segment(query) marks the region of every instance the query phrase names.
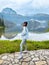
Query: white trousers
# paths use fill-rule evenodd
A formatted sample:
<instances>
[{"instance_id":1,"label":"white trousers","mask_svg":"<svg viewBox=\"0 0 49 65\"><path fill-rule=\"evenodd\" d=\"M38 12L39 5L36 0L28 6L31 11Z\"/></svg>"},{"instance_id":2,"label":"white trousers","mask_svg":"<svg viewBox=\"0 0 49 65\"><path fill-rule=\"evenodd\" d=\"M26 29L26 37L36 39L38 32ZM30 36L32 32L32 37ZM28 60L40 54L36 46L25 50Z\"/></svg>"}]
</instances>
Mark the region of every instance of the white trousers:
<instances>
[{"instance_id":1,"label":"white trousers","mask_svg":"<svg viewBox=\"0 0 49 65\"><path fill-rule=\"evenodd\" d=\"M26 39L23 39L20 45L20 52L21 54L23 50L23 46L25 46L25 50L27 50Z\"/></svg>"}]
</instances>

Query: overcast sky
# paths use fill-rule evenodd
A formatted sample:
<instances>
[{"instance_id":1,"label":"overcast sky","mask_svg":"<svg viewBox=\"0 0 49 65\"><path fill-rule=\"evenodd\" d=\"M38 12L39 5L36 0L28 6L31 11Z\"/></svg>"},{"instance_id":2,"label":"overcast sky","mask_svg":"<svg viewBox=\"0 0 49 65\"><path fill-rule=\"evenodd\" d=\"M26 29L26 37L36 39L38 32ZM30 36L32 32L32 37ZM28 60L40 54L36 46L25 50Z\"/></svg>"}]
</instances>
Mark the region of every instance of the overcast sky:
<instances>
[{"instance_id":1,"label":"overcast sky","mask_svg":"<svg viewBox=\"0 0 49 65\"><path fill-rule=\"evenodd\" d=\"M39 13L48 13L49 15L49 0L0 0L0 11L4 10L2 9L8 7L13 9L14 10L18 13L24 15L29 15Z\"/></svg>"}]
</instances>

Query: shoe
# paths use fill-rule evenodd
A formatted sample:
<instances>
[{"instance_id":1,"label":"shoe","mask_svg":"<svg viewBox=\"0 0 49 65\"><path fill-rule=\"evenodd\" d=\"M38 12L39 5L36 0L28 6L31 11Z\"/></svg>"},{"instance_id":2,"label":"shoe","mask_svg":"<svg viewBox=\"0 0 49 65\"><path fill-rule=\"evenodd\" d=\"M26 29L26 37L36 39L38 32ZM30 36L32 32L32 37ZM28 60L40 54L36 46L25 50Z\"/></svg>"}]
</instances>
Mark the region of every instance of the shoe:
<instances>
[{"instance_id":1,"label":"shoe","mask_svg":"<svg viewBox=\"0 0 49 65\"><path fill-rule=\"evenodd\" d=\"M18 60L22 59L23 57L21 54L18 58Z\"/></svg>"}]
</instances>

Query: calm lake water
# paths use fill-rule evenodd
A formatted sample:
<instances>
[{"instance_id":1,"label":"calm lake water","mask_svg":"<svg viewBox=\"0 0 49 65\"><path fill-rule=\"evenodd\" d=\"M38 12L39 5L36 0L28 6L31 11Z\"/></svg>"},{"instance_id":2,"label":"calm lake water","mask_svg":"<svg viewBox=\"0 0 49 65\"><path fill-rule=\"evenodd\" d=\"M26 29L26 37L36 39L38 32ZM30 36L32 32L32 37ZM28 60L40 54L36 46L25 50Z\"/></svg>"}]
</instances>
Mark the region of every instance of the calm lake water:
<instances>
[{"instance_id":1,"label":"calm lake water","mask_svg":"<svg viewBox=\"0 0 49 65\"><path fill-rule=\"evenodd\" d=\"M18 30L14 27L15 28L0 28L0 39L3 34L6 38L10 38L9 39L14 37L19 33L22 31L16 31Z\"/></svg>"},{"instance_id":2,"label":"calm lake water","mask_svg":"<svg viewBox=\"0 0 49 65\"><path fill-rule=\"evenodd\" d=\"M22 26L18 25L6 25L6 27L4 28L0 28L0 39L2 35L9 39L13 38L22 31Z\"/></svg>"},{"instance_id":3,"label":"calm lake water","mask_svg":"<svg viewBox=\"0 0 49 65\"><path fill-rule=\"evenodd\" d=\"M8 27L4 28L0 28L0 39L3 34L6 38L11 39L15 37L16 35L22 31L22 27L18 27L14 26L15 27L10 27L6 28ZM31 32L42 33L43 31L42 30L38 31L37 30L35 31L28 31Z\"/></svg>"}]
</instances>

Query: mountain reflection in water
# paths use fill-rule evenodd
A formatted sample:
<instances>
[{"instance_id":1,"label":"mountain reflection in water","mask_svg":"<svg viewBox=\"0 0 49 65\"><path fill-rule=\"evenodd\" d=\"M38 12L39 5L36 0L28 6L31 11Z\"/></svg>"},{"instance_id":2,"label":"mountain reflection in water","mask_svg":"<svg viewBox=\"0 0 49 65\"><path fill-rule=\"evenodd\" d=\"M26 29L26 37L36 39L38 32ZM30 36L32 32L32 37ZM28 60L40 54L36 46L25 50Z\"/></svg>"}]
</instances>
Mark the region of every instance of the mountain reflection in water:
<instances>
[{"instance_id":1,"label":"mountain reflection in water","mask_svg":"<svg viewBox=\"0 0 49 65\"><path fill-rule=\"evenodd\" d=\"M0 37L1 39L2 35L6 38L10 39L15 37L18 33L16 29L17 28L0 28Z\"/></svg>"}]
</instances>

